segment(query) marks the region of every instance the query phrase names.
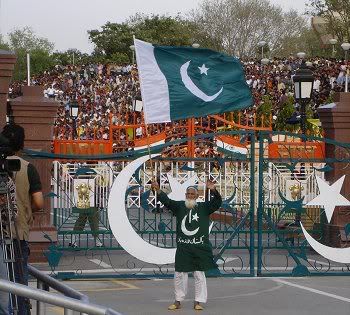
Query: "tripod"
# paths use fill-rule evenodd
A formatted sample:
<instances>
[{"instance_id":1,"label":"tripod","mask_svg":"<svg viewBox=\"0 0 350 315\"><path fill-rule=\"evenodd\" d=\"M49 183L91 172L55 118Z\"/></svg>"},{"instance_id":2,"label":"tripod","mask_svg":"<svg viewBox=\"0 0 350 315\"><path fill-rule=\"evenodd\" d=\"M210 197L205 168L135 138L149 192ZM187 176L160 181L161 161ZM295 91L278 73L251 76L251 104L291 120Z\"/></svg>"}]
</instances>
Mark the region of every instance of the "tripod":
<instances>
[{"instance_id":1,"label":"tripod","mask_svg":"<svg viewBox=\"0 0 350 315\"><path fill-rule=\"evenodd\" d=\"M14 240L14 231L16 231L16 226L15 221L17 213L17 207L15 207L15 198L14 194L15 190L11 191L11 186L14 187L14 183L7 172L1 169L0 174L0 241L2 249L3 259L4 264L6 265L7 279L11 281L15 282L15 267L16 259L15 246L14 242L18 240ZM18 314L18 303L17 296L13 294L10 294L10 309L13 315ZM23 274L23 265L20 260L21 269Z\"/></svg>"}]
</instances>

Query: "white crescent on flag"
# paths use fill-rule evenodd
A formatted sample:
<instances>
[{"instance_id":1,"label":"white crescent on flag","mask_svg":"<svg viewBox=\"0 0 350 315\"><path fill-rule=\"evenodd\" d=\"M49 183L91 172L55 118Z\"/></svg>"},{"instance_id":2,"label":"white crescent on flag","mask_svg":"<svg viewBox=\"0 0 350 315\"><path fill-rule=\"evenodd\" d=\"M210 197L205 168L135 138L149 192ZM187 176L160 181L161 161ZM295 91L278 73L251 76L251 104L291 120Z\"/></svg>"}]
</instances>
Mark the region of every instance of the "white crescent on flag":
<instances>
[{"instance_id":1,"label":"white crescent on flag","mask_svg":"<svg viewBox=\"0 0 350 315\"><path fill-rule=\"evenodd\" d=\"M206 94L196 86L189 76L187 71L190 64L190 61L188 61L182 65L180 69L181 78L186 88L194 95L206 102L209 102L214 100L222 93L223 89L223 87L221 87L220 91L215 94L211 96L210 96Z\"/></svg>"}]
</instances>

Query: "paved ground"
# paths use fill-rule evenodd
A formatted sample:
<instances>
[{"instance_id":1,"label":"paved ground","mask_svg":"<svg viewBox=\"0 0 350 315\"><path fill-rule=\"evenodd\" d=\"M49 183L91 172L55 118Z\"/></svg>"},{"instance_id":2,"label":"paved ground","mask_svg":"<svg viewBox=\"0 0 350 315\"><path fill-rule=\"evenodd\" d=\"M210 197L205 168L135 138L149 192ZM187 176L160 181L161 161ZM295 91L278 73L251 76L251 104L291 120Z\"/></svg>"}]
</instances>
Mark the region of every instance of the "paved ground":
<instances>
[{"instance_id":1,"label":"paved ground","mask_svg":"<svg viewBox=\"0 0 350 315\"><path fill-rule=\"evenodd\" d=\"M167 307L172 301L172 280L162 280L158 279L121 281L117 280L91 281L66 281L65 283L88 295L91 301L103 305L110 307L124 314L142 315L169 314L174 313L178 315L193 314L211 315L215 314L222 315L251 315L255 314L264 315L309 315L350 314L350 283L346 277L322 277L318 278L228 278L208 278L209 299L204 311L196 312L192 309L193 293L193 278L190 282L189 298L183 304L183 309L173 312L167 311ZM46 314L63 314L63 310L56 307L46 306Z\"/></svg>"}]
</instances>

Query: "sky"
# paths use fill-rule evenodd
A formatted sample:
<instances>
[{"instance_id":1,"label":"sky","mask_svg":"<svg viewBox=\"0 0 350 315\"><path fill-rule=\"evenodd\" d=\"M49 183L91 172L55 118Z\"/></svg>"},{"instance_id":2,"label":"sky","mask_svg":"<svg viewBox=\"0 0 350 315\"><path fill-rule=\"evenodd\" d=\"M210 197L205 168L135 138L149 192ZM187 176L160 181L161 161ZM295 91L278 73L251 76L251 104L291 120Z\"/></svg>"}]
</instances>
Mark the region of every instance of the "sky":
<instances>
[{"instance_id":1,"label":"sky","mask_svg":"<svg viewBox=\"0 0 350 315\"><path fill-rule=\"evenodd\" d=\"M38 36L48 38L55 46L55 50L63 51L72 48L76 48L84 52L91 52L93 46L88 40L87 30L97 29L108 21L115 22L122 22L128 17L138 12L175 15L178 13L185 13L192 9L196 8L202 0L88 0L0 0L0 33L4 35L16 28L21 28L26 26L30 26ZM282 8L287 10L291 8L295 9L302 13L305 11L305 0L270 0L271 3L280 5Z\"/></svg>"}]
</instances>

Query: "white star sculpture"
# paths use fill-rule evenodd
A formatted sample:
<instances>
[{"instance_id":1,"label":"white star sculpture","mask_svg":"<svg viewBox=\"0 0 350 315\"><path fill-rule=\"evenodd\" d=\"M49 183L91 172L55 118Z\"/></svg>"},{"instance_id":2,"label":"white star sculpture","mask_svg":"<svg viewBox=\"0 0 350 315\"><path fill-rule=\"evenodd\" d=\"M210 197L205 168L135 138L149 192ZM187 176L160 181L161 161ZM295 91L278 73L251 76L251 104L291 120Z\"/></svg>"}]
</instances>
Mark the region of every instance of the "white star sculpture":
<instances>
[{"instance_id":1,"label":"white star sculpture","mask_svg":"<svg viewBox=\"0 0 350 315\"><path fill-rule=\"evenodd\" d=\"M207 75L207 71L210 69L206 67L204 63L201 67L198 67L200 71L200 74L203 74Z\"/></svg>"},{"instance_id":2,"label":"white star sculpture","mask_svg":"<svg viewBox=\"0 0 350 315\"><path fill-rule=\"evenodd\" d=\"M187 187L197 185L198 181L198 176L196 175L190 178L182 184L178 182L176 178L169 174L167 174L168 179L171 190L171 193L168 194L168 197L173 200L177 201L181 201L185 200L185 196Z\"/></svg>"},{"instance_id":3,"label":"white star sculpture","mask_svg":"<svg viewBox=\"0 0 350 315\"><path fill-rule=\"evenodd\" d=\"M330 222L335 208L337 206L350 206L350 201L340 194L341 189L345 178L345 175L344 175L334 183L330 186L324 181L320 177L316 176L317 181L320 194L315 198L305 205L315 205L324 206L325 211L328 222Z\"/></svg>"}]
</instances>

